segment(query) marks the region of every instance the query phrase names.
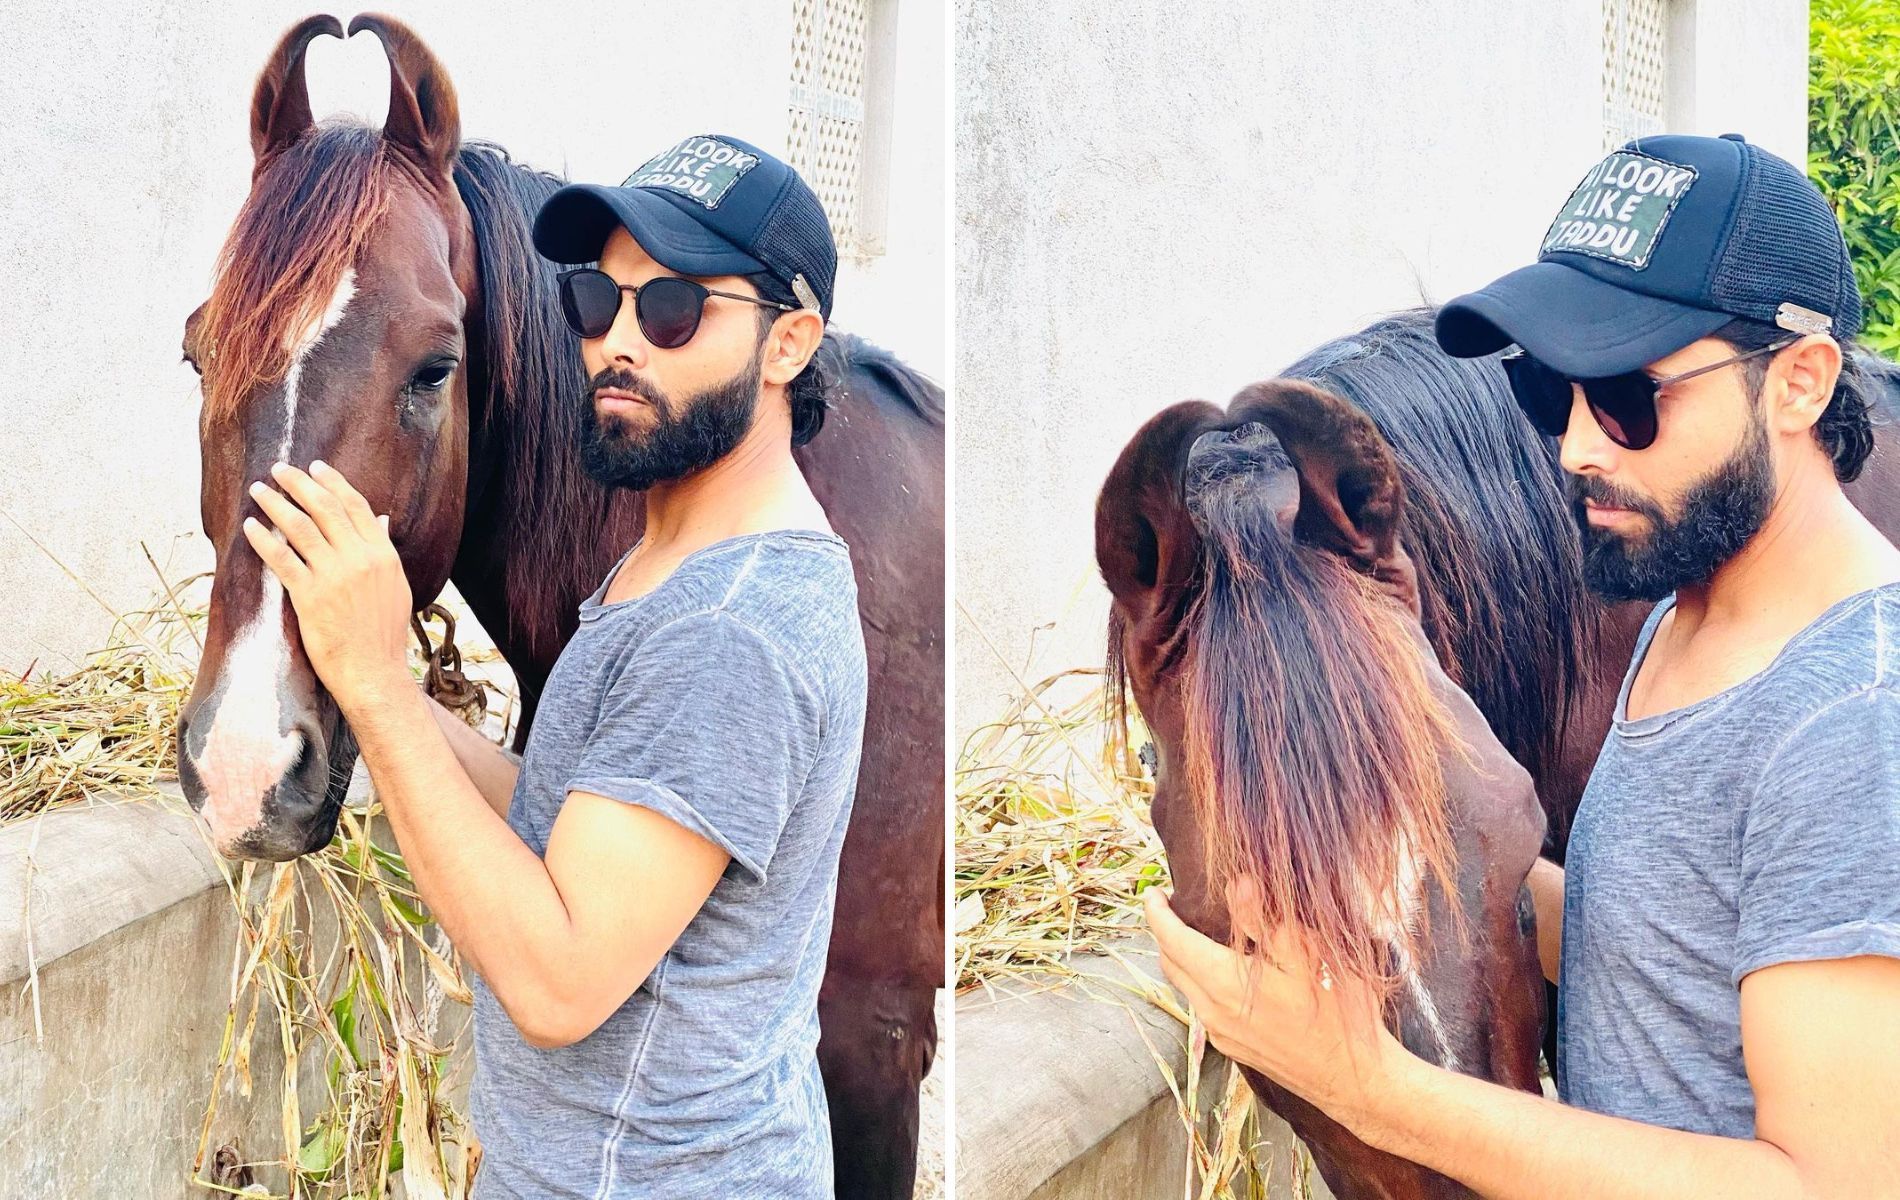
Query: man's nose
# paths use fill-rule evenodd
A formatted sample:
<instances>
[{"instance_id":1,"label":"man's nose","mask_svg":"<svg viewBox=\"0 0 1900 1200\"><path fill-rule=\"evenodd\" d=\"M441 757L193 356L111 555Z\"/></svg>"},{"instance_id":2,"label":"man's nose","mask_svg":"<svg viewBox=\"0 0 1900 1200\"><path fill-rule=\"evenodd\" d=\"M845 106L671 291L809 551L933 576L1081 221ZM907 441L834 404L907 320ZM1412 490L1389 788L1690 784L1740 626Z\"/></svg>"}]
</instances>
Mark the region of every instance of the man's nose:
<instances>
[{"instance_id":1,"label":"man's nose","mask_svg":"<svg viewBox=\"0 0 1900 1200\"><path fill-rule=\"evenodd\" d=\"M1617 448L1604 431L1586 402L1581 385L1572 383L1573 402L1566 431L1560 440L1560 466L1570 474L1603 473L1611 469Z\"/></svg>"},{"instance_id":2,"label":"man's nose","mask_svg":"<svg viewBox=\"0 0 1900 1200\"><path fill-rule=\"evenodd\" d=\"M612 325L602 338L601 350L608 363L637 370L646 367L651 348L639 326L637 315L637 298L623 293L623 301Z\"/></svg>"}]
</instances>

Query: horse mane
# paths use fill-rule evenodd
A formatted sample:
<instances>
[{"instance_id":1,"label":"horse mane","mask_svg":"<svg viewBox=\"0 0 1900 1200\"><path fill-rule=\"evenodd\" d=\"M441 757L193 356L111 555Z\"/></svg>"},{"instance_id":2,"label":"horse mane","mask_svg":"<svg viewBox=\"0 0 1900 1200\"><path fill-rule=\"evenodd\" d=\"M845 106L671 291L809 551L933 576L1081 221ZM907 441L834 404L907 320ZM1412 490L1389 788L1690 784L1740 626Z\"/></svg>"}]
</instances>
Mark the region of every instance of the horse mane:
<instances>
[{"instance_id":1,"label":"horse mane","mask_svg":"<svg viewBox=\"0 0 1900 1200\"><path fill-rule=\"evenodd\" d=\"M1429 875L1455 903L1454 862L1441 753L1460 742L1429 680L1408 615L1339 555L1296 542L1261 483L1264 472L1293 470L1282 446L1264 426L1250 425L1196 449L1189 459L1185 499L1200 536L1199 585L1187 608L1183 686L1185 779L1196 810L1213 881L1250 884L1259 894L1222 897L1238 917L1258 912L1269 931L1291 921L1332 972L1390 990L1393 968L1415 961L1427 924L1422 888ZM1235 920L1235 944L1245 947L1245 931Z\"/></svg>"},{"instance_id":2,"label":"horse mane","mask_svg":"<svg viewBox=\"0 0 1900 1200\"><path fill-rule=\"evenodd\" d=\"M1582 583L1580 542L1551 439L1542 438L1523 418L1495 359L1453 359L1438 348L1432 332L1433 309L1419 308L1388 315L1362 330L1316 348L1283 372L1338 394L1370 417L1396 454L1406 498L1399 538L1417 569L1424 630L1446 673L1471 697L1503 745L1535 777L1544 777L1560 760L1567 722L1591 673L1602 609Z\"/></svg>"},{"instance_id":3,"label":"horse mane","mask_svg":"<svg viewBox=\"0 0 1900 1200\"><path fill-rule=\"evenodd\" d=\"M1871 421L1876 426L1900 423L1900 365L1871 350L1861 349L1853 354L1855 363L1869 384L1864 390Z\"/></svg>"},{"instance_id":4,"label":"horse mane","mask_svg":"<svg viewBox=\"0 0 1900 1200\"><path fill-rule=\"evenodd\" d=\"M556 277L561 268L541 256L532 245L531 222L543 201L566 181L513 160L502 146L471 139L460 147L453 178L474 226L480 285L479 346L471 346L470 404L491 404L486 412L471 411L470 478L479 479L498 467L497 497L471 496L470 506L488 512L495 540L511 547L504 584L511 634L532 654L551 660L560 649L562 605L545 603L548 596L582 596L599 584L594 543L606 520L613 494L587 475L575 447L587 376L577 342L560 315Z\"/></svg>"},{"instance_id":5,"label":"horse mane","mask_svg":"<svg viewBox=\"0 0 1900 1200\"><path fill-rule=\"evenodd\" d=\"M322 123L260 166L250 193L220 251L213 288L203 310L198 337L206 419L215 424L235 416L254 389L280 379L288 369L294 338L318 318L351 262L356 243L385 211L399 173L413 169L386 147L378 131L345 120Z\"/></svg>"},{"instance_id":6,"label":"horse mane","mask_svg":"<svg viewBox=\"0 0 1900 1200\"><path fill-rule=\"evenodd\" d=\"M943 388L927 376L905 363L890 351L853 334L827 331L815 358L818 367L838 391L849 392L854 376L861 376L872 385L868 390L870 395L886 402L899 401L916 417L935 428L942 428L945 420L945 400Z\"/></svg>"}]
</instances>

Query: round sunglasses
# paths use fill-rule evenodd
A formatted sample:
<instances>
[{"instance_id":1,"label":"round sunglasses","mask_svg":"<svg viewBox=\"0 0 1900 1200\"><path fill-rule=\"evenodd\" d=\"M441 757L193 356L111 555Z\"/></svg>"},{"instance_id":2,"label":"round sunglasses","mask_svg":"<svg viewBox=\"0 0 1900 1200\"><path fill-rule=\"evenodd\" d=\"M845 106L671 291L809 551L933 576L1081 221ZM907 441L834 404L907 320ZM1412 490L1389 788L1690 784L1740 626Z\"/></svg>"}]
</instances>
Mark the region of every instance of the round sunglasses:
<instances>
[{"instance_id":1,"label":"round sunglasses","mask_svg":"<svg viewBox=\"0 0 1900 1200\"><path fill-rule=\"evenodd\" d=\"M1505 354L1501 361L1517 402L1540 433L1561 438L1567 431L1573 400L1572 383L1581 388L1587 406L1609 440L1628 450L1644 450L1654 443L1658 430L1656 399L1661 388L1746 360L1781 350L1800 339L1792 337L1691 370L1659 379L1639 370L1606 377L1572 379L1516 348Z\"/></svg>"},{"instance_id":2,"label":"round sunglasses","mask_svg":"<svg viewBox=\"0 0 1900 1200\"><path fill-rule=\"evenodd\" d=\"M633 294L638 325L650 345L668 350L684 346L698 330L707 298L715 295L785 312L798 311L793 306L756 297L711 290L692 280L676 276L659 276L640 285L624 285L597 268L575 268L557 276L562 312L571 329L582 338L598 338L608 332L616 321L625 294Z\"/></svg>"}]
</instances>

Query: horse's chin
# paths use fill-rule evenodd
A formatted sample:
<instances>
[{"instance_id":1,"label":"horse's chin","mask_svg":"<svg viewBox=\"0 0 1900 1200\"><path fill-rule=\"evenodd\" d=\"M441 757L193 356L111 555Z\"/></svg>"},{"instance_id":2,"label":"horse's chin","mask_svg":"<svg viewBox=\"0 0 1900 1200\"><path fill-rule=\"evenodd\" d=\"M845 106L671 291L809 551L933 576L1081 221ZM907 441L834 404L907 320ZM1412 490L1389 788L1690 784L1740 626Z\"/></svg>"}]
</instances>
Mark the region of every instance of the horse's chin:
<instances>
[{"instance_id":1,"label":"horse's chin","mask_svg":"<svg viewBox=\"0 0 1900 1200\"><path fill-rule=\"evenodd\" d=\"M246 832L230 845L219 847L219 853L227 858L246 861L281 862L291 861L322 849L332 840L336 825L337 809L326 805L326 813L303 828L262 827Z\"/></svg>"}]
</instances>

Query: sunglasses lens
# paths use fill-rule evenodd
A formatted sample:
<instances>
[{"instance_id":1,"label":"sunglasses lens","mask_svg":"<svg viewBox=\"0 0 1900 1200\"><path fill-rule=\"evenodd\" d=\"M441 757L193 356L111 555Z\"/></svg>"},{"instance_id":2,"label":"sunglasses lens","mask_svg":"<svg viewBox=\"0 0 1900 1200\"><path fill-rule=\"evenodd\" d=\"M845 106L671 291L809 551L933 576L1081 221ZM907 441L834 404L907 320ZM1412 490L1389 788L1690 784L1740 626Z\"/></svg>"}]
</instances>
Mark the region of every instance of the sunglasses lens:
<instances>
[{"instance_id":1,"label":"sunglasses lens","mask_svg":"<svg viewBox=\"0 0 1900 1200\"><path fill-rule=\"evenodd\" d=\"M1656 387L1650 377L1639 371L1613 377L1581 381L1591 411L1607 436L1623 448L1643 450L1653 443L1657 432Z\"/></svg>"},{"instance_id":2,"label":"sunglasses lens","mask_svg":"<svg viewBox=\"0 0 1900 1200\"><path fill-rule=\"evenodd\" d=\"M1560 437L1566 432L1573 394L1569 381L1537 360L1525 354L1503 359L1507 376L1518 404L1538 431L1550 437Z\"/></svg>"},{"instance_id":3,"label":"sunglasses lens","mask_svg":"<svg viewBox=\"0 0 1900 1200\"><path fill-rule=\"evenodd\" d=\"M564 316L572 329L582 338L595 338L604 335L612 326L617 315L622 293L612 278L597 270L583 269L565 275L561 280L560 297Z\"/></svg>"},{"instance_id":4,"label":"sunglasses lens","mask_svg":"<svg viewBox=\"0 0 1900 1200\"><path fill-rule=\"evenodd\" d=\"M678 348L691 339L699 324L705 295L691 282L680 278L663 276L652 280L642 286L636 298L636 310L643 333L651 344L660 348Z\"/></svg>"}]
</instances>

